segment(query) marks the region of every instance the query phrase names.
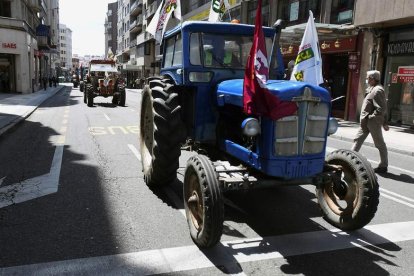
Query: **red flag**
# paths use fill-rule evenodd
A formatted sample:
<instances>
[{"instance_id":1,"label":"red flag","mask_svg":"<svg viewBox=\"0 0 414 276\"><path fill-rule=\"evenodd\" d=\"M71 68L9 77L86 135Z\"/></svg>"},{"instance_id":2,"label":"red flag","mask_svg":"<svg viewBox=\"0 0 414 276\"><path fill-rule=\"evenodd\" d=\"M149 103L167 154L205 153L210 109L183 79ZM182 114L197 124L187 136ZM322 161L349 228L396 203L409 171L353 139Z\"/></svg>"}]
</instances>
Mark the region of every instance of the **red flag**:
<instances>
[{"instance_id":1,"label":"red flag","mask_svg":"<svg viewBox=\"0 0 414 276\"><path fill-rule=\"evenodd\" d=\"M292 102L281 101L278 97L274 95L267 89L266 85L269 75L269 68L265 40L262 27L262 19L261 12L262 0L259 0L256 13L255 26L253 42L247 62L244 76L243 99L243 106L245 114L252 115L265 116L271 118L272 120L276 120L282 117L291 115L296 112L297 108L296 104Z\"/></svg>"}]
</instances>

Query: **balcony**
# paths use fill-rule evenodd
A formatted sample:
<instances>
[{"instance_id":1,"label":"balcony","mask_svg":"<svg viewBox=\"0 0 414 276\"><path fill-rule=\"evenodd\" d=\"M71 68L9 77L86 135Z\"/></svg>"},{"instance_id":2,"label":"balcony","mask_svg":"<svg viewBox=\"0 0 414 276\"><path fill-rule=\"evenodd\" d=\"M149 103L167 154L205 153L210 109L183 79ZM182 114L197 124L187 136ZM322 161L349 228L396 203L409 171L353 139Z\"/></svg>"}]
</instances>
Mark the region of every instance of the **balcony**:
<instances>
[{"instance_id":1,"label":"balcony","mask_svg":"<svg viewBox=\"0 0 414 276\"><path fill-rule=\"evenodd\" d=\"M137 17L137 19L130 24L129 31L132 33L140 32L142 29L143 20L142 15L141 15Z\"/></svg>"},{"instance_id":2,"label":"balcony","mask_svg":"<svg viewBox=\"0 0 414 276\"><path fill-rule=\"evenodd\" d=\"M130 41L130 48L132 48L136 46L137 44L137 39L133 39L135 40Z\"/></svg>"},{"instance_id":3,"label":"balcony","mask_svg":"<svg viewBox=\"0 0 414 276\"><path fill-rule=\"evenodd\" d=\"M146 20L148 20L153 16L157 9L157 1L155 1L146 9L145 14Z\"/></svg>"},{"instance_id":4,"label":"balcony","mask_svg":"<svg viewBox=\"0 0 414 276\"><path fill-rule=\"evenodd\" d=\"M137 45L139 45L145 42L146 41L145 36L145 35L147 32L143 33L141 33L141 34L137 36L136 41Z\"/></svg>"},{"instance_id":5,"label":"balcony","mask_svg":"<svg viewBox=\"0 0 414 276\"><path fill-rule=\"evenodd\" d=\"M135 16L139 14L141 11L142 13L143 0L136 0L132 5L130 8L130 14L131 16Z\"/></svg>"},{"instance_id":6,"label":"balcony","mask_svg":"<svg viewBox=\"0 0 414 276\"><path fill-rule=\"evenodd\" d=\"M38 12L42 11L42 1L40 0L29 0L28 3L28 5L34 10L32 11Z\"/></svg>"}]
</instances>

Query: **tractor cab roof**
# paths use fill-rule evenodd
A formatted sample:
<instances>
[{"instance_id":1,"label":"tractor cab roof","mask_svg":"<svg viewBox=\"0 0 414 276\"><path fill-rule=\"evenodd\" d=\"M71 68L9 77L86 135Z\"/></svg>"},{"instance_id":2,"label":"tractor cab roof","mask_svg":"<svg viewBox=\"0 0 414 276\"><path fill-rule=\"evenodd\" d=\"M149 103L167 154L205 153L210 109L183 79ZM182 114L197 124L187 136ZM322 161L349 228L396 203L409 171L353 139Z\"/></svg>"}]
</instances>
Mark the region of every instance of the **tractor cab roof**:
<instances>
[{"instance_id":1,"label":"tractor cab roof","mask_svg":"<svg viewBox=\"0 0 414 276\"><path fill-rule=\"evenodd\" d=\"M223 22L194 21L186 21L165 33L165 39L181 31L186 32L204 32L215 33L230 34L249 35L253 36L254 32L254 25L243 24L239 24ZM268 37L272 37L275 33L275 29L268 27L263 27L264 35Z\"/></svg>"}]
</instances>

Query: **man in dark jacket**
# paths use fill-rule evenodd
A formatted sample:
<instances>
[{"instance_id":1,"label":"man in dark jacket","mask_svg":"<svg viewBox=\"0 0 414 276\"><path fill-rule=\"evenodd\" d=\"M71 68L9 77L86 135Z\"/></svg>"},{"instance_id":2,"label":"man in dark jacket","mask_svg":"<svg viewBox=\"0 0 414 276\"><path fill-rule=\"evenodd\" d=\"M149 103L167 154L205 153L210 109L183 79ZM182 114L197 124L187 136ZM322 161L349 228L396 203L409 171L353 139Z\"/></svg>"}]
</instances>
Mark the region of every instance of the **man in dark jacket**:
<instances>
[{"instance_id":1,"label":"man in dark jacket","mask_svg":"<svg viewBox=\"0 0 414 276\"><path fill-rule=\"evenodd\" d=\"M363 143L369 134L372 136L375 146L379 150L380 158L380 162L377 168L373 169L378 173L386 173L388 165L388 156L386 144L385 144L382 132L382 127L387 132L389 129L386 118L387 108L387 101L384 89L380 83L380 72L375 70L367 71L367 78L368 86L366 95L362 105L360 119L360 126L353 145L352 150L359 151Z\"/></svg>"}]
</instances>

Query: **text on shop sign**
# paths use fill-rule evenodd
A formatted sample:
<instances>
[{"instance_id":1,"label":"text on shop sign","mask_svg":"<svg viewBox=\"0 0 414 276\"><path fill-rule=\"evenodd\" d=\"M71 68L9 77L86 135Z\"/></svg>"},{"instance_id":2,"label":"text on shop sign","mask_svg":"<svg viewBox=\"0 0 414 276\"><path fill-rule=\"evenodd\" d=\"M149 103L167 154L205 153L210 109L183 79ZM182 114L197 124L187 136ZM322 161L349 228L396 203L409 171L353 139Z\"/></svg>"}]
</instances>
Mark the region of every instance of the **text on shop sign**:
<instances>
[{"instance_id":1,"label":"text on shop sign","mask_svg":"<svg viewBox=\"0 0 414 276\"><path fill-rule=\"evenodd\" d=\"M389 42L387 46L387 50L386 54L391 56L394 55L409 55L414 54L414 41L412 40L409 40L405 41L401 41Z\"/></svg>"},{"instance_id":2,"label":"text on shop sign","mask_svg":"<svg viewBox=\"0 0 414 276\"><path fill-rule=\"evenodd\" d=\"M16 43L2 43L2 47L5 48L7 48L16 49L17 47Z\"/></svg>"}]
</instances>

